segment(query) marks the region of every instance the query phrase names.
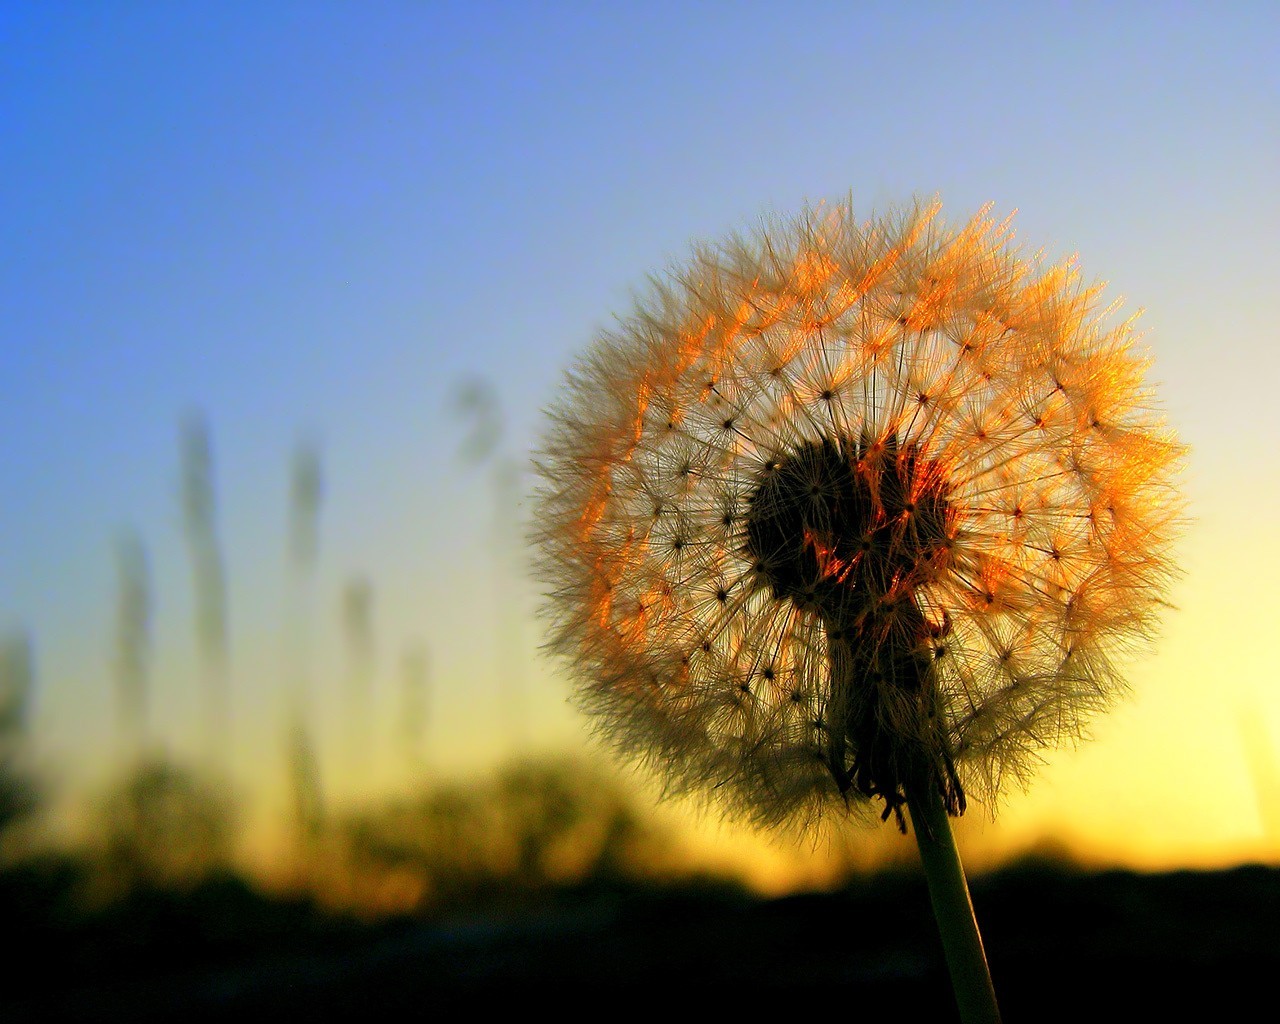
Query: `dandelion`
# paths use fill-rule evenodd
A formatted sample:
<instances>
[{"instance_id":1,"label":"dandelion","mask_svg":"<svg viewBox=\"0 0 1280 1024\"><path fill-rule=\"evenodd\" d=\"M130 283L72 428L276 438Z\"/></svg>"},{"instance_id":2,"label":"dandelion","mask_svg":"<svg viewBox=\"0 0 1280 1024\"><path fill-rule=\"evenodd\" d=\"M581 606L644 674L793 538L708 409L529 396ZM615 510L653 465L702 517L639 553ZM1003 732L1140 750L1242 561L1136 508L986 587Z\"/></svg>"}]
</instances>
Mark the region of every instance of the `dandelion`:
<instances>
[{"instance_id":1,"label":"dandelion","mask_svg":"<svg viewBox=\"0 0 1280 1024\"><path fill-rule=\"evenodd\" d=\"M1018 252L1009 226L982 213L960 227L944 223L937 202L860 224L847 207L821 207L696 252L649 293L572 371L539 460L539 573L550 592L551 650L565 657L583 702L618 748L657 767L672 791L712 793L732 811L768 826L870 812L906 831L909 813L926 866L946 847L959 873L946 816L962 814L971 796L992 804L1009 778L1024 783L1041 747L1074 737L1124 689L1118 662L1150 636L1172 568L1169 549L1179 518L1172 481L1183 451L1161 423L1129 321L1118 322L1072 264L1048 265Z\"/></svg>"}]
</instances>

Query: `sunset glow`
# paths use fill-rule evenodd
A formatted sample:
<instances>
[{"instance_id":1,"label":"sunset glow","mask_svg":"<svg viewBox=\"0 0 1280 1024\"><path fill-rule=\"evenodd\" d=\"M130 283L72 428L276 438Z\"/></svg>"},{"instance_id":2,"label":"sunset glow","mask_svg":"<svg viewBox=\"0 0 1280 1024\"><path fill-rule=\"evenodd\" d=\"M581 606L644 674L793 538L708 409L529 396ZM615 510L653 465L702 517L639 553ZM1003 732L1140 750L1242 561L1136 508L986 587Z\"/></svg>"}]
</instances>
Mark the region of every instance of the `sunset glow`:
<instances>
[{"instance_id":1,"label":"sunset glow","mask_svg":"<svg viewBox=\"0 0 1280 1024\"><path fill-rule=\"evenodd\" d=\"M680 515L618 507L618 488L672 478L650 504L689 510L710 454L678 438L715 437L721 452L740 452L762 424L849 413L865 381L898 376L865 449L910 437L966 501L877 595L888 603L915 593L930 628L1010 656L957 669L966 743L1015 753L981 762L959 840L977 865L1038 848L1147 869L1280 861L1280 690L1275 677L1280 346L1278 73L1280 16L1263 4L1209 12L909 5L884 12L816 3L794 18L755 3L602 7L441 3L426 5L8 5L0 17L0 226L8 243L0 283L0 639L6 688L26 679L24 758L47 803L46 839L73 842L91 833L93 801L143 752L214 771L244 809L240 856L253 866L286 862L308 799L332 814L489 772L519 753L604 752L563 665L544 657L550 630L530 568L536 446L565 374L595 338L634 333L649 345L579 364L576 379L614 380L615 427L578 451L583 476L543 481L575 491L557 531L583 554L578 633L641 695L639 668L686 658L684 684L711 687L699 658L762 684L769 642L808 700L807 646L779 622L707 653L701 635L662 640L683 599L675 569L699 542L725 580L688 598L706 609L756 601L732 544L676 534ZM621 768L625 789L681 836L694 860L730 864L772 892L837 875L842 865L895 857L897 836L874 820L822 849L718 823ZM1074 630L1086 647L1123 636L1106 654L1127 686L1094 692L1080 743L1074 714L1019 705L1026 729L1012 729L994 682L1051 676L1037 658L1052 630L1056 673ZM852 587L864 558L807 521L799 562L816 564L815 587ZM755 235L810 208L809 236L726 278ZM698 727L760 740L729 693ZM676 290L670 275L711 240L729 255ZM1003 362L1009 333L1080 338L1068 355L1048 343ZM707 399L726 381L760 423L736 421ZM880 233L841 235L833 212L848 206L857 225L898 210ZM858 340L846 359L809 340L824 332ZM1036 473L1015 487L1006 471L1034 448ZM884 525L902 550L913 514ZM913 469L914 499L943 492ZM649 321L625 324L645 294ZM666 543L665 574L645 570Z\"/></svg>"}]
</instances>

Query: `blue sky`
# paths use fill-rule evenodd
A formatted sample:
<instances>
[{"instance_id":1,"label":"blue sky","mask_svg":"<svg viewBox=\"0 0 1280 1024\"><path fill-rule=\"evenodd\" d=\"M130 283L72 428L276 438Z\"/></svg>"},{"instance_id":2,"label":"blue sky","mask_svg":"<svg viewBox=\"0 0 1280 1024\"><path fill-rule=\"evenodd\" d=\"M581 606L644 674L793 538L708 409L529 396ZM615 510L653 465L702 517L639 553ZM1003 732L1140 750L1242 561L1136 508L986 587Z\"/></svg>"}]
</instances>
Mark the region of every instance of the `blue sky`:
<instances>
[{"instance_id":1,"label":"blue sky","mask_svg":"<svg viewBox=\"0 0 1280 1024\"><path fill-rule=\"evenodd\" d=\"M562 372L595 331L626 310L646 275L681 257L690 244L815 199L849 197L864 212L938 192L951 216L965 218L986 202L1017 213L1018 237L1057 256L1078 251L1085 276L1105 279L1143 318L1169 418L1196 449L1188 484L1196 526L1176 628L1235 703L1258 700L1280 743L1280 713L1263 638L1274 616L1276 472L1280 233L1280 15L1271 4L984 5L691 3L7 4L0 13L0 238L0 625L30 629L40 656L37 726L57 757L92 762L109 746L114 531L129 524L146 540L155 580L155 729L180 746L192 730L190 584L178 509L177 421L188 409L203 409L213 428L241 735L275 735L289 453L301 436L319 440L327 480L314 630L320 667L342 662L334 623L341 581L359 571L375 582L384 687L405 644L420 640L432 653L441 758L460 761L496 750L492 515L485 476L457 457L467 427L451 400L461 379L488 377L504 406L507 453L523 463ZM533 733L557 739L580 732L550 667L527 669ZM1141 721L1168 724L1144 740L1155 748L1197 717L1194 697L1209 683L1189 677ZM1221 630L1248 632L1231 657L1208 656L1205 645Z\"/></svg>"}]
</instances>

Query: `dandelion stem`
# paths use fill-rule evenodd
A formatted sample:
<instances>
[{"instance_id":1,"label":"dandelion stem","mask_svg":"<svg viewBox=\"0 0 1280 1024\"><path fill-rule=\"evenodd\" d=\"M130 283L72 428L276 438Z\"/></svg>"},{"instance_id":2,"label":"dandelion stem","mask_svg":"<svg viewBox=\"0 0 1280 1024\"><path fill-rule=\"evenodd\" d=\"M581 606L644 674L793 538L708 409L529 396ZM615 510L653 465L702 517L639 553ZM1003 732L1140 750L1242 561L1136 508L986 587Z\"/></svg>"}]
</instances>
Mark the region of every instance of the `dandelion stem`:
<instances>
[{"instance_id":1,"label":"dandelion stem","mask_svg":"<svg viewBox=\"0 0 1280 1024\"><path fill-rule=\"evenodd\" d=\"M1000 1016L984 950L963 868L941 797L935 786L926 785L918 789L907 789L907 802L961 1019L966 1024L999 1024Z\"/></svg>"}]
</instances>

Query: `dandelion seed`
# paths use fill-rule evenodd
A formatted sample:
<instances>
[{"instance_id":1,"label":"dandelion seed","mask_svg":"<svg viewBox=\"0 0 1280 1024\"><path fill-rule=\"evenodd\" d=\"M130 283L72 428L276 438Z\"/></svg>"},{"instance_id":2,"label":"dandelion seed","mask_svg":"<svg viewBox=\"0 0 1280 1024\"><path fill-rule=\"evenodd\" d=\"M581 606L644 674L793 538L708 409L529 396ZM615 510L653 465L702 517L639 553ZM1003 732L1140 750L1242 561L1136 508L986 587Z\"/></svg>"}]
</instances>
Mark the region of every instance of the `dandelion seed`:
<instances>
[{"instance_id":1,"label":"dandelion seed","mask_svg":"<svg viewBox=\"0 0 1280 1024\"><path fill-rule=\"evenodd\" d=\"M859 224L847 207L821 207L716 247L700 247L611 332L604 333L571 376L539 459L539 572L550 590L551 649L569 665L583 703L621 751L652 762L674 790L707 793L762 825L811 824L826 816L869 811L906 829L905 810L926 799L957 816L973 796L992 804L1009 778L1024 781L1040 747L1074 736L1124 689L1117 659L1150 635L1172 570L1170 548L1180 517L1173 481L1183 450L1158 418L1129 323L1113 324L1073 265L1047 267L1015 250L1009 228L982 213L959 228L943 223L937 203ZM637 601L657 587L667 596L637 612ZM680 547L666 539L667 516L680 524ZM767 664L767 685L746 685Z\"/></svg>"}]
</instances>

